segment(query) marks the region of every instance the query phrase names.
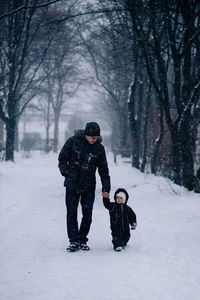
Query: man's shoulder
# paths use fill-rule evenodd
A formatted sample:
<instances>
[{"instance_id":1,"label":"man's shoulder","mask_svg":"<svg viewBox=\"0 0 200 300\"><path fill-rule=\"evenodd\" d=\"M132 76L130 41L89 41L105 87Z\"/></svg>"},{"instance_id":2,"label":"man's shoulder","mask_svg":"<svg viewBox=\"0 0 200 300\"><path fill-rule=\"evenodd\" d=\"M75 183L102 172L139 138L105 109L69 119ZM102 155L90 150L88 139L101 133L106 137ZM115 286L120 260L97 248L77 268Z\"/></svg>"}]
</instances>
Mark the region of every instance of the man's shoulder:
<instances>
[{"instance_id":1,"label":"man's shoulder","mask_svg":"<svg viewBox=\"0 0 200 300\"><path fill-rule=\"evenodd\" d=\"M72 140L73 142L73 137L71 136L72 137L67 138L65 142L65 145L67 145L71 144Z\"/></svg>"},{"instance_id":2,"label":"man's shoulder","mask_svg":"<svg viewBox=\"0 0 200 300\"><path fill-rule=\"evenodd\" d=\"M66 141L66 143L76 143L80 141L81 140L80 136L73 135L75 136L70 136Z\"/></svg>"}]
</instances>

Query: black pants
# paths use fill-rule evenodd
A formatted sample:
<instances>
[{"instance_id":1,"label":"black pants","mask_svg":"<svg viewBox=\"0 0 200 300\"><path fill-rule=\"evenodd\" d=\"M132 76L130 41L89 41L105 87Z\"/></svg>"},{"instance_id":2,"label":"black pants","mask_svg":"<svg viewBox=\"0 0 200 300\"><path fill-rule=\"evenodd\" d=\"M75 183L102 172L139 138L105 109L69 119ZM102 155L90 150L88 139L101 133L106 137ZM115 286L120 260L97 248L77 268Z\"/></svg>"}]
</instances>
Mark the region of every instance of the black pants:
<instances>
[{"instance_id":1,"label":"black pants","mask_svg":"<svg viewBox=\"0 0 200 300\"><path fill-rule=\"evenodd\" d=\"M126 246L128 241L129 241L130 237L130 231L127 231L123 232L112 232L112 242L114 247L119 247L119 246L121 247Z\"/></svg>"},{"instance_id":2,"label":"black pants","mask_svg":"<svg viewBox=\"0 0 200 300\"><path fill-rule=\"evenodd\" d=\"M78 193L74 190L67 188L66 189L66 195L65 199L67 211L67 230L68 236L70 243L78 242L81 243L86 243L88 239L87 236L89 232L92 219L93 204L94 202L95 194L94 192L90 192L81 194ZM80 201L82 208L82 220L80 225L80 229L78 226L77 214L79 201Z\"/></svg>"}]
</instances>

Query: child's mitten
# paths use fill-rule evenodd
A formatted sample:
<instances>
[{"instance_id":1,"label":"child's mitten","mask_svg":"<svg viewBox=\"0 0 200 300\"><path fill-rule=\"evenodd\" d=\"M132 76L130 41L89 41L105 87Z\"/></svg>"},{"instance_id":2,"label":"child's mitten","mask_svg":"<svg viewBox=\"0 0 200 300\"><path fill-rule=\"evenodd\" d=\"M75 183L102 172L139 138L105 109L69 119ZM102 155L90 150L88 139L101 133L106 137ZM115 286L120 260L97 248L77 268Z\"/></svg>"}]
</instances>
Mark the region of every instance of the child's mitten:
<instances>
[{"instance_id":1,"label":"child's mitten","mask_svg":"<svg viewBox=\"0 0 200 300\"><path fill-rule=\"evenodd\" d=\"M135 224L134 222L131 226L131 230L135 230L137 226L136 222Z\"/></svg>"}]
</instances>

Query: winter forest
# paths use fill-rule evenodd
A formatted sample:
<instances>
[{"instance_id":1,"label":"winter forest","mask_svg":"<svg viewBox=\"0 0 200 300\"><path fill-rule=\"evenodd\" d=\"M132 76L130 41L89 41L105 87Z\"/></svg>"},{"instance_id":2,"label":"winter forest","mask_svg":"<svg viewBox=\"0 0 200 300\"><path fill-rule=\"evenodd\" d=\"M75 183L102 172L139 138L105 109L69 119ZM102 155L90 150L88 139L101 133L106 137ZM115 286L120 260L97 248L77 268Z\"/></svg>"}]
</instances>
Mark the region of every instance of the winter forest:
<instances>
[{"instance_id":1,"label":"winter forest","mask_svg":"<svg viewBox=\"0 0 200 300\"><path fill-rule=\"evenodd\" d=\"M199 15L200 7L197 1L65 1L1 1L0 8L1 13L0 20L1 31L0 40L1 45L0 78L0 134L1 152L6 151L2 159L14 161L14 151L31 150L41 137L38 132L26 133L26 126L31 115L40 115L45 131L44 141L38 143L44 152L58 151L59 143L59 124L63 112L66 116L65 121L69 128L84 126L84 120L77 110L82 105L87 105L81 97L83 90L93 89L93 95L88 95L94 107L95 117L107 123L110 129L105 139L113 153L131 157L132 165L144 172L148 171L154 174L160 174L189 189L199 192L200 166L199 124L200 116L199 102L200 84L200 62ZM77 99L72 116L65 113L70 110L70 101L73 97ZM23 136L19 136L19 122L23 123ZM50 127L54 128L50 137Z\"/></svg>"},{"instance_id":2,"label":"winter forest","mask_svg":"<svg viewBox=\"0 0 200 300\"><path fill-rule=\"evenodd\" d=\"M2 210L2 231L8 239L4 242L3 267L0 277L3 299L32 300L95 299L144 300L148 299L169 300L198 300L200 296L199 284L200 274L197 266L199 261L200 237L197 231L200 224L199 204L200 182L200 2L195 0L20 0L0 0L0 199ZM67 263L61 250L66 246L60 245L59 256L56 251L57 243L65 241L64 222L60 216L65 213L63 183L57 169L57 156L65 141L78 129L84 129L86 123L92 121L99 122L106 151L113 189L124 185L134 197L141 226L135 234L137 241L120 258L106 250L95 235L98 230L100 239L109 233L108 216L97 200L94 219L106 222L105 230L96 222L90 236L96 238L90 248L98 247L102 252L72 256ZM88 288L85 271L94 289ZM19 270L15 276L12 272L11 266ZM113 276L123 277L121 284ZM110 265L111 277L104 264ZM50 288L45 286L45 275ZM97 183L97 191L101 190L100 183ZM116 287L111 289L111 279ZM26 209L31 215L30 219L26 214ZM68 291L64 289L66 279ZM9 284L15 287L11 292ZM110 247L110 239L105 246ZM23 264L19 256L24 256ZM20 201L17 205L16 194ZM87 263L82 260L87 256ZM148 246L144 241L149 239ZM43 229L47 232L42 236ZM31 200L28 207L27 200ZM48 219L50 214L51 225Z\"/></svg>"}]
</instances>

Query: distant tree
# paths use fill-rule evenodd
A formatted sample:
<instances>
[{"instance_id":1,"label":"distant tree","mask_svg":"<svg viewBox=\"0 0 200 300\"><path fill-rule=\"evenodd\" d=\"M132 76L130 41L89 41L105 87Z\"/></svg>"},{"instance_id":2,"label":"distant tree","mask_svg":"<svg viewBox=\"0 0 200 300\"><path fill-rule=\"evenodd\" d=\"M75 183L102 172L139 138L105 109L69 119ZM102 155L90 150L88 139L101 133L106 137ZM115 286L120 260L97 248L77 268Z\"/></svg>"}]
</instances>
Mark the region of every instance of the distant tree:
<instances>
[{"instance_id":1,"label":"distant tree","mask_svg":"<svg viewBox=\"0 0 200 300\"><path fill-rule=\"evenodd\" d=\"M34 92L30 94L30 89L37 80L37 83L40 79L36 76L43 58L48 48L49 44L46 44L37 60L33 60L31 55L37 39L37 35L40 29L44 16L47 12L47 8L41 8L39 12L35 7L27 10L23 10L15 14L12 14L5 18L1 19L0 25L1 31L0 35L1 51L1 73L3 77L1 89L2 95L0 101L0 116L6 125L6 160L14 160L14 145L17 120L22 113L26 105L30 102L34 95ZM23 0L19 1L10 1L4 2L3 12L15 10L25 3ZM37 4L39 1L33 1L32 4ZM51 41L53 37L51 35L49 40Z\"/></svg>"},{"instance_id":2,"label":"distant tree","mask_svg":"<svg viewBox=\"0 0 200 300\"><path fill-rule=\"evenodd\" d=\"M31 1L19 0L12 1L10 0L1 2L1 11L3 16L0 20L0 68L0 77L2 78L0 88L1 93L0 104L0 118L6 123L6 160L14 160L14 145L16 130L17 119L21 116L26 106L35 96L38 92L39 86L45 79L44 75L39 72L44 58L52 42L58 33L60 24L47 24L46 17L48 14L49 5L41 5L51 3L48 1L42 3L38 0ZM66 17L69 12L70 8L75 4L72 2L63 9ZM27 8L20 9L25 6Z\"/></svg>"},{"instance_id":3,"label":"distant tree","mask_svg":"<svg viewBox=\"0 0 200 300\"><path fill-rule=\"evenodd\" d=\"M108 114L108 119L112 129L114 147L120 149L124 152L123 150L128 147L129 140L128 137L129 133L128 120L127 116L128 112L127 100L128 98L128 90L132 77L132 65L130 62L131 45L127 37L128 33L127 28L121 25L119 29L115 22L117 23L117 15L114 22L112 15L106 13L103 15L98 15L85 25L81 26L80 36L87 52L83 54L85 58L93 67L96 77L96 82L97 89L100 95L98 99L101 99L101 106L104 112ZM104 10L105 8L101 6L98 8Z\"/></svg>"},{"instance_id":4,"label":"distant tree","mask_svg":"<svg viewBox=\"0 0 200 300\"><path fill-rule=\"evenodd\" d=\"M83 129L84 129L85 125L85 123L80 116L79 117L76 113L72 116L71 117L68 124L68 128L70 135L73 135L74 134L74 130Z\"/></svg>"},{"instance_id":5,"label":"distant tree","mask_svg":"<svg viewBox=\"0 0 200 300\"><path fill-rule=\"evenodd\" d=\"M56 37L53 42L43 62L42 68L46 79L43 83L43 91L45 91L48 100L51 104L52 109L54 116L54 128L53 151L56 152L58 151L59 138L59 121L61 113L66 103L77 91L81 83L80 77L78 73L79 63L80 58L76 50L78 43L75 32L68 26L70 25L63 24L62 30L60 32ZM50 74L47 77L46 74Z\"/></svg>"}]
</instances>

